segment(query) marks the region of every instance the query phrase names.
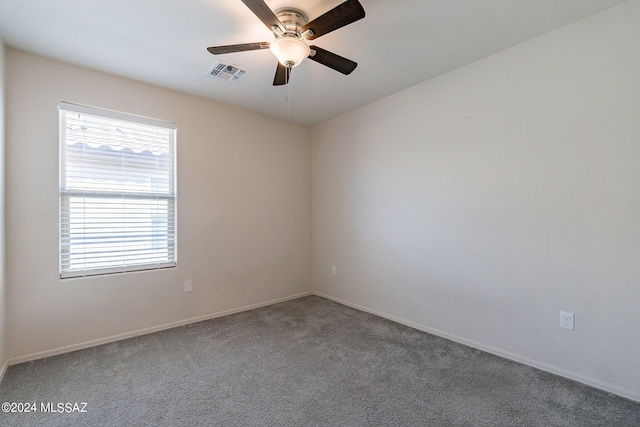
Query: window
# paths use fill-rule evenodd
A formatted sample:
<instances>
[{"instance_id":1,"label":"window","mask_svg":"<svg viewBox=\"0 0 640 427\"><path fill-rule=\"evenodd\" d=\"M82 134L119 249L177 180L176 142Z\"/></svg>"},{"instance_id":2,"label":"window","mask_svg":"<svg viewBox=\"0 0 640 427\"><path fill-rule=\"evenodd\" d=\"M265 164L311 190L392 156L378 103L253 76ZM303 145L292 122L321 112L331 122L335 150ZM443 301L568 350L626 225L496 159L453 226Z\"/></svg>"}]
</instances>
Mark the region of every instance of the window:
<instances>
[{"instance_id":1,"label":"window","mask_svg":"<svg viewBox=\"0 0 640 427\"><path fill-rule=\"evenodd\" d=\"M60 102L60 274L63 278L172 267L176 265L176 224L175 143L176 127L173 123Z\"/></svg>"}]
</instances>

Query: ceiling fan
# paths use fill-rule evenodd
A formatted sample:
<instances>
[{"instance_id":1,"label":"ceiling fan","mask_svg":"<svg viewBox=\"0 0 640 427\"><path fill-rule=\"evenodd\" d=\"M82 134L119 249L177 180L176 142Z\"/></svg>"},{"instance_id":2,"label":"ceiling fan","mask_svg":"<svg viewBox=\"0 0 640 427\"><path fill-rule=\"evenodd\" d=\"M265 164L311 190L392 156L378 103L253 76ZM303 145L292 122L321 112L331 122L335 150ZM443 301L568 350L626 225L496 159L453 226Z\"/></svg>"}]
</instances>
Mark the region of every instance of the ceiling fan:
<instances>
[{"instance_id":1,"label":"ceiling fan","mask_svg":"<svg viewBox=\"0 0 640 427\"><path fill-rule=\"evenodd\" d=\"M304 40L312 40L365 17L365 12L358 0L348 0L315 19L309 22L307 16L302 11L292 8L283 8L273 12L263 0L241 0L272 32L276 38L273 42L261 42L209 47L207 50L214 55L253 50L270 49L278 60L273 85L286 85L289 81L291 69L299 64L307 57L312 60L347 75L357 67L357 63L348 59L313 45L309 46Z\"/></svg>"}]
</instances>

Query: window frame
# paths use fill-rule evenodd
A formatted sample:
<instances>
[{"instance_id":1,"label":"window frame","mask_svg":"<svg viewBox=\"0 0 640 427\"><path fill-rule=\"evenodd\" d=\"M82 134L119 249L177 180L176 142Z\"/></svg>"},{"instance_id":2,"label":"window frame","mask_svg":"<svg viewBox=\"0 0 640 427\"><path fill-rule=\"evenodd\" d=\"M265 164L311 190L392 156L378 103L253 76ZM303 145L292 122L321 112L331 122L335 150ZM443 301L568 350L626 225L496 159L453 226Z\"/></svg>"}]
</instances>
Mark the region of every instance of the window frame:
<instances>
[{"instance_id":1,"label":"window frame","mask_svg":"<svg viewBox=\"0 0 640 427\"><path fill-rule=\"evenodd\" d=\"M58 222L59 228L59 273L61 279L163 269L176 267L178 259L177 200L177 125L172 122L116 111L64 102L59 102L59 218ZM128 194L122 191L84 190L67 190L66 141L66 130L67 112L93 115L103 118L119 120L139 124L160 127L170 130L168 142L169 146L170 176L168 186L169 190L167 195L160 194L160 192L147 194L137 193ZM93 267L78 269L71 269L70 253L71 241L70 230L64 231L64 224L71 225L71 219L65 216L70 214L70 205L73 197L112 200L116 198L138 200L147 200L166 201L167 224L165 229L167 253L171 255L166 262L148 262L142 263L126 262L121 265L108 267ZM114 234L122 238L124 234ZM147 240L153 244L154 240ZM64 262L65 256L68 261Z\"/></svg>"}]
</instances>

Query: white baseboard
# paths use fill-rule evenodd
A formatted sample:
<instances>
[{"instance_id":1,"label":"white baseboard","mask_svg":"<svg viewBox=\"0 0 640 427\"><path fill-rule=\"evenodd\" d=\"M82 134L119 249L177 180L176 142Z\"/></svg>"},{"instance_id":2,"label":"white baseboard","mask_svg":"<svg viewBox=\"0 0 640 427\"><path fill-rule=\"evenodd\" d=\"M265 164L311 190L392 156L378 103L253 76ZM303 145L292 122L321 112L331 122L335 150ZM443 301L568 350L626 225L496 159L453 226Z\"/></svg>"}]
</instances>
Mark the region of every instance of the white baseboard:
<instances>
[{"instance_id":1,"label":"white baseboard","mask_svg":"<svg viewBox=\"0 0 640 427\"><path fill-rule=\"evenodd\" d=\"M434 335L508 359L567 378L632 400L640 402L640 392L623 388L569 371L507 351L448 333L402 318L326 294L318 292L305 292L294 295L192 318L99 339L26 355L10 359L0 368L0 383L3 378L8 366L109 343L202 321L237 313L275 304L312 295L328 299L343 305L387 319Z\"/></svg>"},{"instance_id":2,"label":"white baseboard","mask_svg":"<svg viewBox=\"0 0 640 427\"><path fill-rule=\"evenodd\" d=\"M62 347L12 358L5 365L5 370L8 365L12 365L75 351L93 347L134 337L148 334L181 326L228 315L263 307L303 297L313 295L313 292L306 292L285 297L223 311L156 326L103 338Z\"/></svg>"},{"instance_id":3,"label":"white baseboard","mask_svg":"<svg viewBox=\"0 0 640 427\"><path fill-rule=\"evenodd\" d=\"M471 347L511 360L557 375L588 385L625 398L640 402L640 392L624 388L595 379L535 360L528 358L524 356L491 346L485 345L481 343L425 326L396 316L325 294L318 292L313 292L314 295L331 300L340 304L384 318L410 327L419 330Z\"/></svg>"}]
</instances>

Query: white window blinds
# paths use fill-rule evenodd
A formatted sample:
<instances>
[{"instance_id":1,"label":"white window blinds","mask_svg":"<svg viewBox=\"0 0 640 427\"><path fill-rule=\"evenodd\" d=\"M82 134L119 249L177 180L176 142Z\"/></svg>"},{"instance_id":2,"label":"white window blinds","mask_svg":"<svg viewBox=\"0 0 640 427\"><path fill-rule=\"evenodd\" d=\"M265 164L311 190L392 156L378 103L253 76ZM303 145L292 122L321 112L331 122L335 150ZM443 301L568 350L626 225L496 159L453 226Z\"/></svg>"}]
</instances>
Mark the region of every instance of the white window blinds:
<instances>
[{"instance_id":1,"label":"white window blinds","mask_svg":"<svg viewBox=\"0 0 640 427\"><path fill-rule=\"evenodd\" d=\"M60 102L60 273L62 278L171 267L176 265L176 201L175 144L176 126L172 123Z\"/></svg>"}]
</instances>

